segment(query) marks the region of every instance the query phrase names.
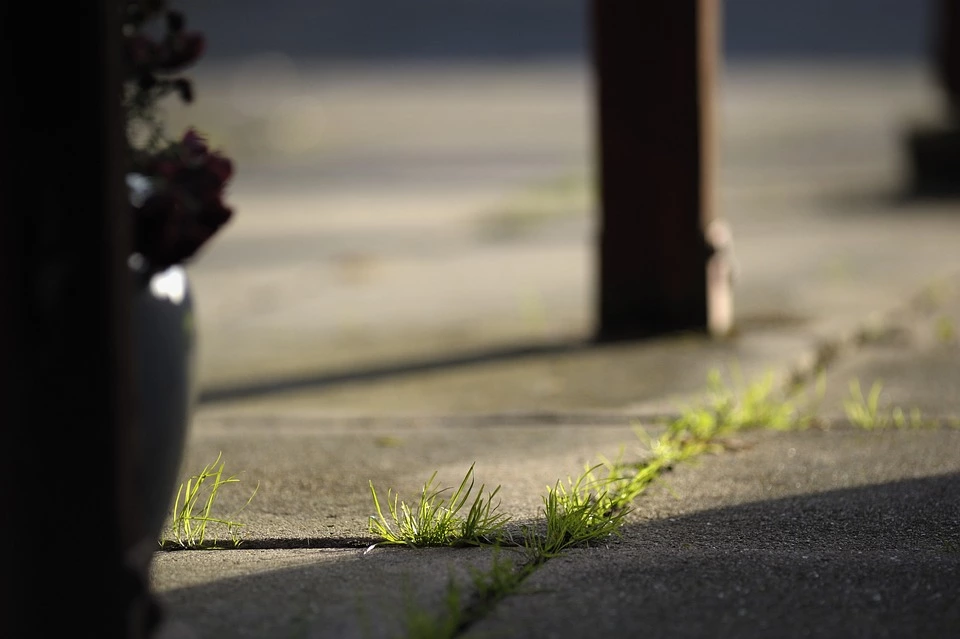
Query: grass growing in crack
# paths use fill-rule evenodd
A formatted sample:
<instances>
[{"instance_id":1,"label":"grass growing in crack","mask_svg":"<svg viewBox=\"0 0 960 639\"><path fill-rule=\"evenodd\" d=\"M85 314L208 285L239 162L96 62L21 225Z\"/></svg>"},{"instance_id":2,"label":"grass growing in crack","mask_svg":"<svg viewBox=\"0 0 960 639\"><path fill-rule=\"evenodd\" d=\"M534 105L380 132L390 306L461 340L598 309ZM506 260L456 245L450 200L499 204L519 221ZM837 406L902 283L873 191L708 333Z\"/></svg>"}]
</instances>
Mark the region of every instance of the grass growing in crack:
<instances>
[{"instance_id":1,"label":"grass growing in crack","mask_svg":"<svg viewBox=\"0 0 960 639\"><path fill-rule=\"evenodd\" d=\"M956 323L950 316L944 315L940 315L936 320L934 328L934 333L937 340L940 344L952 345L957 343L958 339L958 332Z\"/></svg>"},{"instance_id":2,"label":"grass growing in crack","mask_svg":"<svg viewBox=\"0 0 960 639\"><path fill-rule=\"evenodd\" d=\"M472 596L465 598L460 585L452 575L448 579L442 602L442 611L439 615L418 605L414 602L409 602L405 611L403 639L451 639L472 623L483 617L496 602L517 591L524 579L532 573L536 566L529 562L517 564L502 555L503 549L495 546L491 567L487 571L469 567Z\"/></svg>"},{"instance_id":3,"label":"grass growing in crack","mask_svg":"<svg viewBox=\"0 0 960 639\"><path fill-rule=\"evenodd\" d=\"M874 430L892 427L900 429L911 428L934 428L940 425L939 420L925 418L920 409L915 407L906 412L900 407L896 406L889 410L882 407L880 403L880 398L882 390L882 383L878 380L873 383L868 394L864 397L859 380L855 378L849 381L849 396L843 403L846 416L853 425L866 430Z\"/></svg>"},{"instance_id":4,"label":"grass growing in crack","mask_svg":"<svg viewBox=\"0 0 960 639\"><path fill-rule=\"evenodd\" d=\"M385 516L376 490L370 481L370 487L376 514L370 517L369 531L380 537L381 541L369 547L368 551L379 545L406 545L415 547L438 546L458 546L492 544L502 538L509 517L498 512L500 501L494 502L501 486L484 495L484 484L477 491L465 515L461 514L474 492L474 464L472 464L458 487L447 500L443 495L452 488L438 489L435 485L436 471L423 486L418 504L411 506L399 500L399 495L388 489L386 504L390 516Z\"/></svg>"},{"instance_id":5,"label":"grass growing in crack","mask_svg":"<svg viewBox=\"0 0 960 639\"><path fill-rule=\"evenodd\" d=\"M818 378L815 395L808 410L801 410L799 401L777 391L774 375L770 374L750 384L744 383L739 371L733 369L733 385L725 384L721 373L715 369L708 376L706 394L698 403L684 407L679 416L667 423L664 434L655 440L641 432L641 439L645 439L651 453L644 469L646 475L639 474L633 478L633 498L663 470L675 464L719 448L721 438L744 430L761 428L784 431L806 428L816 420L815 415L824 391L823 376Z\"/></svg>"},{"instance_id":6,"label":"grass growing in crack","mask_svg":"<svg viewBox=\"0 0 960 639\"><path fill-rule=\"evenodd\" d=\"M689 407L665 425L664 433L655 439L638 427L637 434L649 451L642 462L626 463L620 458L587 468L579 477L547 488L540 525L524 527L523 545L528 561L518 564L495 562L490 571L473 573L473 599L465 607L459 585L450 581L444 612L439 618L421 610L413 617L416 623L408 623L409 637L415 639L451 639L481 618L492 606L517 590L526 578L542 564L573 547L589 545L618 533L634 501L653 483L676 464L722 447L722 437L746 430L763 428L783 431L807 428L817 420L816 412L825 390L823 373L817 377L813 407L802 411L799 392L777 393L771 374L752 384L733 388L724 385L719 372L712 372L708 381L708 392L702 403ZM898 408L887 411L881 410L880 400L881 386L876 382L865 398L857 382L851 384L851 399L845 404L851 421L864 428L929 426L939 422L924 418L917 408L907 413ZM960 418L950 418L945 423L960 429ZM944 547L949 552L956 552L956 544Z\"/></svg>"},{"instance_id":7,"label":"grass growing in crack","mask_svg":"<svg viewBox=\"0 0 960 639\"><path fill-rule=\"evenodd\" d=\"M639 426L634 430L649 452L640 463L625 464L620 458L615 462L606 462L607 480L604 498L611 513L626 512L632 503L655 481L677 464L697 457L708 452L722 449L722 438L745 430L762 428L782 431L808 428L816 419L816 413L825 391L825 377L818 376L809 409L802 410L798 401L789 395L778 392L773 374L769 374L750 384L745 383L738 369L732 369L733 385L725 384L721 373L715 369L708 375L706 395L699 404L686 407L679 416L668 422L662 435L655 439ZM794 393L794 397L806 398L806 394Z\"/></svg>"},{"instance_id":8,"label":"grass growing in crack","mask_svg":"<svg viewBox=\"0 0 960 639\"><path fill-rule=\"evenodd\" d=\"M724 436L751 429L768 429L782 431L808 428L817 419L816 414L825 391L824 376L818 376L812 400L803 393L785 394L778 391L773 374L769 374L752 383L746 384L737 369L733 369L731 386L725 383L720 372L714 369L708 376L706 393L699 403L686 406L679 416L668 422L663 435L655 440L644 432L637 433L651 451L649 457L624 489L634 498L664 470L675 464L721 448L721 441ZM801 409L801 400L809 400L809 407Z\"/></svg>"},{"instance_id":9,"label":"grass growing in crack","mask_svg":"<svg viewBox=\"0 0 960 639\"><path fill-rule=\"evenodd\" d=\"M462 622L463 609L461 589L452 575L448 579L443 601L443 612L439 615L418 605L414 602L410 601L406 607L403 622L405 639L450 639L455 636Z\"/></svg>"},{"instance_id":10,"label":"grass growing in crack","mask_svg":"<svg viewBox=\"0 0 960 639\"><path fill-rule=\"evenodd\" d=\"M569 478L566 486L559 481L552 487L548 487L543 500L543 524L542 531L534 527L526 527L523 544L531 552L533 561L538 562L554 557L571 547L587 545L618 533L629 508L616 497L615 485L620 478L610 475L600 478L595 475L601 464L587 469L575 480Z\"/></svg>"},{"instance_id":11,"label":"grass growing in crack","mask_svg":"<svg viewBox=\"0 0 960 639\"><path fill-rule=\"evenodd\" d=\"M763 428L775 430L793 430L807 427L815 418L815 414L825 391L825 377L821 374L817 378L811 407L805 411L801 410L798 399L807 399L805 393L794 393L797 399L777 391L774 374L769 373L752 383L746 383L738 369L734 366L731 371L732 385L725 384L720 372L716 370L709 372L707 383L707 398L699 409L712 413L716 426L710 437L749 428Z\"/></svg>"},{"instance_id":12,"label":"grass growing in crack","mask_svg":"<svg viewBox=\"0 0 960 639\"><path fill-rule=\"evenodd\" d=\"M221 452L213 463L206 466L180 486L173 507L173 517L170 529L173 539L161 540L161 545L166 541L186 549L204 548L208 546L208 533L213 529L225 530L235 548L242 542L240 530L246 525L236 520L213 516L213 507L224 486L241 481L235 476L224 476L225 463L221 462ZM259 489L259 482L247 501L232 517L235 517L250 504Z\"/></svg>"},{"instance_id":13,"label":"grass growing in crack","mask_svg":"<svg viewBox=\"0 0 960 639\"><path fill-rule=\"evenodd\" d=\"M701 404L689 407L678 417L668 423L662 435L654 439L639 427L636 434L647 445L648 455L639 463L626 463L620 458L586 468L580 476L548 487L543 502L541 521L523 528L523 547L527 560L519 565L495 562L490 571L473 573L474 600L464 607L458 584L449 583L444 611L439 617L421 610L411 613L407 625L408 637L419 639L449 639L468 627L499 601L516 590L537 567L570 549L595 544L619 533L634 501L653 483L678 463L719 448L721 437L750 428L794 429L807 427L815 417L810 411L801 411L797 403L777 394L772 374L752 384L732 388L724 384L718 371L709 376L707 396ZM396 543L410 543L414 526L404 534L395 533L383 515L371 483L378 515L373 520L373 530L385 538L389 533ZM399 527L402 520L413 519L413 512L404 506L398 507L395 496L390 514ZM424 487L421 504L427 503L427 521L437 509L431 496L433 476ZM822 375L816 384L819 397L823 395Z\"/></svg>"},{"instance_id":14,"label":"grass growing in crack","mask_svg":"<svg viewBox=\"0 0 960 639\"><path fill-rule=\"evenodd\" d=\"M646 460L634 463L627 463L622 460L622 455L615 461L604 460L604 466L613 488L608 494L611 510L618 511L627 509L654 481L671 468L678 455L674 453L665 453L665 448L670 444L662 439L653 440L639 425L634 431L653 453Z\"/></svg>"},{"instance_id":15,"label":"grass growing in crack","mask_svg":"<svg viewBox=\"0 0 960 639\"><path fill-rule=\"evenodd\" d=\"M500 548L495 548L491 567L486 572L472 567L470 569L471 581L476 601L473 612L481 612L493 602L505 595L514 592L520 584L532 571L532 566L528 563L518 564L504 557L501 553L505 552Z\"/></svg>"},{"instance_id":16,"label":"grass growing in crack","mask_svg":"<svg viewBox=\"0 0 960 639\"><path fill-rule=\"evenodd\" d=\"M856 426L869 430L883 427L887 425L887 418L879 411L879 399L882 388L882 383L878 381L874 382L867 396L864 396L858 379L854 379L849 382L850 397L844 401L844 410L849 421Z\"/></svg>"}]
</instances>

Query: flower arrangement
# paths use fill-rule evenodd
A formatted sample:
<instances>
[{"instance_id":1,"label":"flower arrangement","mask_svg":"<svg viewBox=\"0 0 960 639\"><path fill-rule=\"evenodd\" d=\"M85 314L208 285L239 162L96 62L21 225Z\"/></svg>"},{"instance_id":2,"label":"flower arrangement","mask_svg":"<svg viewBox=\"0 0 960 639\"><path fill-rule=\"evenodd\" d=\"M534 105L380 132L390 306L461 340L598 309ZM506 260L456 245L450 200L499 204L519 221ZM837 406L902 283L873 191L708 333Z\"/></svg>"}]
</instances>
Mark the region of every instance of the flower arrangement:
<instances>
[{"instance_id":1,"label":"flower arrangement","mask_svg":"<svg viewBox=\"0 0 960 639\"><path fill-rule=\"evenodd\" d=\"M230 220L234 211L223 203L224 190L234 172L233 161L209 147L204 137L192 127L177 139L168 138L159 111L160 103L172 95L187 104L194 100L192 81L178 74L196 63L206 48L203 33L186 29L185 15L168 7L166 0L123 0L122 36L124 63L123 108L126 120L127 179L134 216L133 251L154 272L188 261ZM152 38L151 31L163 33Z\"/></svg>"}]
</instances>

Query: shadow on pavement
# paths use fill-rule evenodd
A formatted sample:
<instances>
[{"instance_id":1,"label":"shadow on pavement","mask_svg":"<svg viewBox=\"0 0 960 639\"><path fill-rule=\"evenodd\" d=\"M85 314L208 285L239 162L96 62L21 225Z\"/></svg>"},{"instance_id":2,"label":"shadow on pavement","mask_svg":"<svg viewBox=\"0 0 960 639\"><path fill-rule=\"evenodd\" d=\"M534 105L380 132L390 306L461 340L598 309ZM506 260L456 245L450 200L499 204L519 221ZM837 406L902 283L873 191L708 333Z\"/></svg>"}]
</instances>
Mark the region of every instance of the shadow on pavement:
<instances>
[{"instance_id":1,"label":"shadow on pavement","mask_svg":"<svg viewBox=\"0 0 960 639\"><path fill-rule=\"evenodd\" d=\"M214 387L200 392L198 399L200 404L206 404L267 396L279 393L310 389L318 390L361 381L370 381L479 364L508 361L533 356L580 352L596 347L596 343L586 340L565 340L553 343L515 346L424 360L405 362L355 370L298 375L275 379L261 380L228 386Z\"/></svg>"}]
</instances>

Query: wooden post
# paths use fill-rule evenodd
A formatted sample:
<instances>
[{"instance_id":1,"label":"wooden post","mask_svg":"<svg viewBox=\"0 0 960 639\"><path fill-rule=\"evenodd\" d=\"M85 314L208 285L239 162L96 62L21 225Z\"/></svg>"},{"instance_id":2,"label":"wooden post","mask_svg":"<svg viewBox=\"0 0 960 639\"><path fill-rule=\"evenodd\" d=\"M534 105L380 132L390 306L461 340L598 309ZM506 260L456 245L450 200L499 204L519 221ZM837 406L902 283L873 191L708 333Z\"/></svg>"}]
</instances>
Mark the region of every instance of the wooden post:
<instances>
[{"instance_id":1,"label":"wooden post","mask_svg":"<svg viewBox=\"0 0 960 639\"><path fill-rule=\"evenodd\" d=\"M130 550L143 531L131 505L129 460L133 459L130 395L129 285L126 261L130 248L129 213L123 183L119 4L113 0L51 4L10 0L0 11L0 28L4 49L2 76L5 97L0 102L0 208L0 420L2 424L0 497L5 515L0 531L4 556L0 580L0 637L76 635L130 639L144 637L153 606L141 564L131 561Z\"/></svg>"},{"instance_id":2,"label":"wooden post","mask_svg":"<svg viewBox=\"0 0 960 639\"><path fill-rule=\"evenodd\" d=\"M732 320L730 292L724 268L707 268L717 254L707 238L727 235L716 228L713 201L716 147L713 111L713 92L719 55L719 0L663 0L655 3L632 0L591 0L592 39L595 76L599 189L602 214L599 244L599 340L639 337L682 330L726 332Z\"/></svg>"}]
</instances>

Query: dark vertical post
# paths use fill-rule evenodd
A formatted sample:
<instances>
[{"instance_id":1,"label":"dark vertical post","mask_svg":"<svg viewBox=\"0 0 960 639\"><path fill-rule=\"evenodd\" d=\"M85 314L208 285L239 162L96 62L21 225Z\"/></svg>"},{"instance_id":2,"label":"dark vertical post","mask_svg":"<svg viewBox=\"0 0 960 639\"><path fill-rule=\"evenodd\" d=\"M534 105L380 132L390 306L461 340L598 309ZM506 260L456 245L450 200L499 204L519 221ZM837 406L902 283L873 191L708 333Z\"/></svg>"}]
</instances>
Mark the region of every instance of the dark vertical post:
<instances>
[{"instance_id":1,"label":"dark vertical post","mask_svg":"<svg viewBox=\"0 0 960 639\"><path fill-rule=\"evenodd\" d=\"M712 317L707 267L711 255L705 233L714 216L713 203L715 136L712 112L712 97L718 58L719 0L675 0L652 2L633 0L592 0L592 36L595 79L600 204L602 209L599 248L599 340L620 339L681 330L726 330L722 316Z\"/></svg>"},{"instance_id":2,"label":"dark vertical post","mask_svg":"<svg viewBox=\"0 0 960 639\"><path fill-rule=\"evenodd\" d=\"M910 187L913 195L960 197L960 3L956 0L934 0L931 35L931 66L944 95L945 113L940 123L918 127L909 134L908 143L912 172L912 183Z\"/></svg>"},{"instance_id":3,"label":"dark vertical post","mask_svg":"<svg viewBox=\"0 0 960 639\"><path fill-rule=\"evenodd\" d=\"M128 460L133 459L130 395L129 300L126 258L129 252L129 214L124 195L120 95L119 4L114 0L49 4L11 0L0 11L4 97L0 102L0 386L0 496L4 514L0 535L4 558L0 581L0 637L54 637L80 633L100 637L141 638L149 600L142 565L133 566L128 553L142 532L130 506Z\"/></svg>"}]
</instances>

